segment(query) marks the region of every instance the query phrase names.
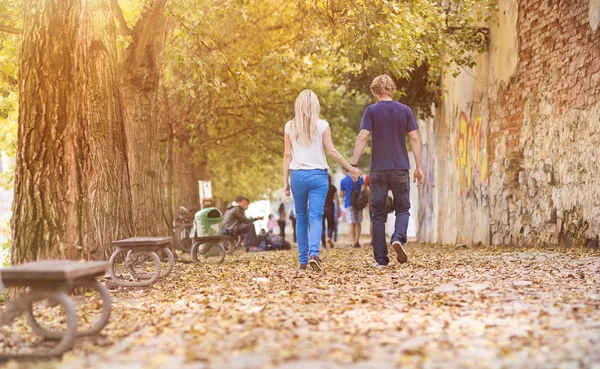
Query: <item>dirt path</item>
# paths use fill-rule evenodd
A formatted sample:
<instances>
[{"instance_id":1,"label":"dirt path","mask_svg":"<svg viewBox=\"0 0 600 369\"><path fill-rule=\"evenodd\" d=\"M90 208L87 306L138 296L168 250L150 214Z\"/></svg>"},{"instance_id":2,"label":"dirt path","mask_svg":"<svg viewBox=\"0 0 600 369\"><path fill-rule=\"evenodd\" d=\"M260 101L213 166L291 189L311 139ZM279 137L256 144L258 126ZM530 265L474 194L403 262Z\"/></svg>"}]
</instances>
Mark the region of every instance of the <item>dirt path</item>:
<instances>
[{"instance_id":1,"label":"dirt path","mask_svg":"<svg viewBox=\"0 0 600 369\"><path fill-rule=\"evenodd\" d=\"M44 368L287 368L498 368L600 368L600 254L592 251L561 250L556 252L507 248L463 248L410 245L406 248L410 258L408 265L393 264L387 269L372 269L371 248L323 250L322 258L326 270L322 274L297 272L294 251L235 255L219 266L199 266L180 262L168 279L147 290L120 290L113 293L113 317L101 336L79 340L74 349L59 362L44 363ZM21 320L5 331L6 337L19 333L29 336ZM10 368L27 367L23 364L11 363Z\"/></svg>"}]
</instances>

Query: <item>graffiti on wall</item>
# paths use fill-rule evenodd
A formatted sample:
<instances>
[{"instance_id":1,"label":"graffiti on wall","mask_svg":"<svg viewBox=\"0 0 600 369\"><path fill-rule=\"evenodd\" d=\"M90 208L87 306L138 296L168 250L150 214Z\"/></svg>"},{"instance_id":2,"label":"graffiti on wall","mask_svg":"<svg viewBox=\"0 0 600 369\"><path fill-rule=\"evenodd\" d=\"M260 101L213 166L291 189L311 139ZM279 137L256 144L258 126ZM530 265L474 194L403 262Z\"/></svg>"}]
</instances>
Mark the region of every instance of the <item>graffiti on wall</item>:
<instances>
[{"instance_id":1,"label":"graffiti on wall","mask_svg":"<svg viewBox=\"0 0 600 369\"><path fill-rule=\"evenodd\" d=\"M475 188L483 188L487 186L488 174L487 139L486 133L482 126L482 116L477 116L474 120L470 121L465 113L461 112L459 119L456 162L458 171L459 183L461 195L469 196Z\"/></svg>"}]
</instances>

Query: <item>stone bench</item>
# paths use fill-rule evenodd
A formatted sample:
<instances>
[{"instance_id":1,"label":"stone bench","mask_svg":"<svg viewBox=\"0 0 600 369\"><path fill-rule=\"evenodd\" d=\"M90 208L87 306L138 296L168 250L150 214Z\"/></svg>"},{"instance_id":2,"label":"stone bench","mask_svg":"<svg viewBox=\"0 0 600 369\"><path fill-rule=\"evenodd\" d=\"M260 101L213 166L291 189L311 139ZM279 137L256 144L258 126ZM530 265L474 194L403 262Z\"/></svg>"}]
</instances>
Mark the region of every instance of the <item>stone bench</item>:
<instances>
[{"instance_id":1,"label":"stone bench","mask_svg":"<svg viewBox=\"0 0 600 369\"><path fill-rule=\"evenodd\" d=\"M48 358L61 355L71 348L76 337L97 334L107 323L110 317L111 303L111 298L105 286L96 280L96 277L104 275L109 263L104 261L86 262L63 260L48 260L23 264L6 268L0 268L0 283L7 287L27 287L26 291L8 303L0 319L0 323L7 325L12 323L20 315L25 314L28 323L37 334L47 339L61 340L56 347L44 353L16 354L0 354L0 360ZM102 309L100 319L90 328L84 331L77 331L77 317L73 302L69 295L73 290L80 287L93 289L99 293L102 300ZM65 332L49 330L39 325L33 315L32 304L43 300L48 300L61 306L65 310L67 327Z\"/></svg>"},{"instance_id":2,"label":"stone bench","mask_svg":"<svg viewBox=\"0 0 600 369\"><path fill-rule=\"evenodd\" d=\"M113 281L117 284L124 287L140 287L151 286L157 279L166 277L172 270L174 262L174 258L173 254L169 248L172 242L172 237L134 237L126 239L112 242L116 249L109 261L109 272ZM122 260L124 253L124 266L135 281L126 281L116 276L115 269L116 260ZM154 272L149 274L141 274L135 271L135 267L149 258L154 262ZM159 255L162 251L168 256L168 265L166 270L161 274L162 264Z\"/></svg>"},{"instance_id":3,"label":"stone bench","mask_svg":"<svg viewBox=\"0 0 600 369\"><path fill-rule=\"evenodd\" d=\"M219 264L223 262L226 254L226 250L223 244L224 238L229 236L206 236L204 237L194 237L193 244L190 252L191 260L197 264Z\"/></svg>"}]
</instances>

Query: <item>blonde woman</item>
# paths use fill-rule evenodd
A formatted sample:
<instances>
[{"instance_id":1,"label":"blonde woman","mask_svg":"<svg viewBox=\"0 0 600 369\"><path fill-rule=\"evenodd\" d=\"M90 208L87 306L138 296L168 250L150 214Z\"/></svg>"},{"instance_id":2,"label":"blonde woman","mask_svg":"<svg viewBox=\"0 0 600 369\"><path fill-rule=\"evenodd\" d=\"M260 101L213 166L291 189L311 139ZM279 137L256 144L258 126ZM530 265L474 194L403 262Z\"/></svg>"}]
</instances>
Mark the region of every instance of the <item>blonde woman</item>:
<instances>
[{"instance_id":1,"label":"blonde woman","mask_svg":"<svg viewBox=\"0 0 600 369\"><path fill-rule=\"evenodd\" d=\"M332 139L329 124L324 120L320 119L320 105L316 94L310 90L304 90L298 96L295 103L295 118L285 124L285 150L283 160L283 183L285 195L290 197L290 180L295 203L295 209L297 220L296 224L300 269L306 269L309 264L314 271L321 271L322 267L319 257L319 247L322 231L322 221L324 205L328 190L328 167L325 152L350 173L355 182L362 175L356 167L351 166L335 148Z\"/></svg>"}]
</instances>

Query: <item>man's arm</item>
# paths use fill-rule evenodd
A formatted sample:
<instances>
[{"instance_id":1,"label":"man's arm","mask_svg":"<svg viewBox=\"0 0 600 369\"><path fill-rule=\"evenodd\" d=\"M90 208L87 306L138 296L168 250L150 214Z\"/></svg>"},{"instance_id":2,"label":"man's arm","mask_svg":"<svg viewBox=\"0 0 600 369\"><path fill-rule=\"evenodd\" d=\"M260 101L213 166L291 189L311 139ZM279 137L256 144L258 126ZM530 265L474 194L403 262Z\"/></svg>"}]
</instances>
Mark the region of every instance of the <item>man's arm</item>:
<instances>
[{"instance_id":1,"label":"man's arm","mask_svg":"<svg viewBox=\"0 0 600 369\"><path fill-rule=\"evenodd\" d=\"M419 187L424 181L424 177L422 169L422 155L420 139L418 134L418 130L414 130L409 132L409 136L411 148L414 156L415 157L416 167L414 174L414 183L415 181Z\"/></svg>"},{"instance_id":2,"label":"man's arm","mask_svg":"<svg viewBox=\"0 0 600 369\"><path fill-rule=\"evenodd\" d=\"M244 211L239 207L238 207L235 212L234 215L242 224L251 223L255 222L257 219L250 217L252 218L247 218Z\"/></svg>"},{"instance_id":3,"label":"man's arm","mask_svg":"<svg viewBox=\"0 0 600 369\"><path fill-rule=\"evenodd\" d=\"M368 139L370 135L370 131L369 131L365 129L361 129L356 139L356 141L353 156L351 163L351 164L356 165L357 165L363 153L368 141Z\"/></svg>"}]
</instances>

